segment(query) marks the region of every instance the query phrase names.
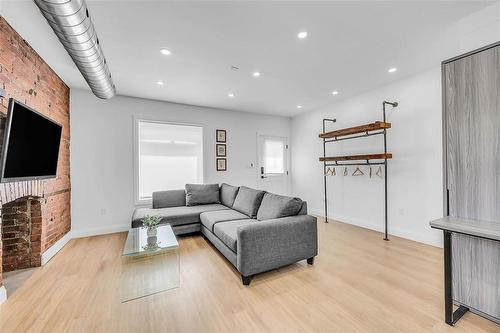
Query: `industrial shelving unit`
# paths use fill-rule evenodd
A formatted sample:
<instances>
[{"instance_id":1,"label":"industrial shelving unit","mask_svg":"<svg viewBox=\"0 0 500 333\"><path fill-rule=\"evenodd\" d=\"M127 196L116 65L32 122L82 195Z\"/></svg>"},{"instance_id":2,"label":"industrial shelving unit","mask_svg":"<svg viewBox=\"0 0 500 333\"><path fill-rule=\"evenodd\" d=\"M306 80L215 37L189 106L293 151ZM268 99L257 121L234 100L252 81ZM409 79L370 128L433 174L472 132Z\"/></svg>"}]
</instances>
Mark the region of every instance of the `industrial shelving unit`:
<instances>
[{"instance_id":1,"label":"industrial shelving unit","mask_svg":"<svg viewBox=\"0 0 500 333\"><path fill-rule=\"evenodd\" d=\"M387 192L387 172L388 160L392 158L392 154L387 152L387 130L391 128L391 123L386 122L386 106L389 105L394 108L398 106L398 102L389 102L385 101L382 103L383 117L383 121L377 121L373 123L347 128L331 131L326 131L326 127L327 123L335 123L337 119L323 119L323 131L319 136L323 141L323 157L318 158L321 163L323 161L325 209L325 223L328 223L327 177L327 167L358 166L363 165L370 166L379 165L384 167L384 197L385 223L384 240L388 241L388 220L387 211L388 207ZM367 137L377 135L383 135L384 151L382 153L358 155L336 156L326 156L326 145L329 143L359 138Z\"/></svg>"}]
</instances>

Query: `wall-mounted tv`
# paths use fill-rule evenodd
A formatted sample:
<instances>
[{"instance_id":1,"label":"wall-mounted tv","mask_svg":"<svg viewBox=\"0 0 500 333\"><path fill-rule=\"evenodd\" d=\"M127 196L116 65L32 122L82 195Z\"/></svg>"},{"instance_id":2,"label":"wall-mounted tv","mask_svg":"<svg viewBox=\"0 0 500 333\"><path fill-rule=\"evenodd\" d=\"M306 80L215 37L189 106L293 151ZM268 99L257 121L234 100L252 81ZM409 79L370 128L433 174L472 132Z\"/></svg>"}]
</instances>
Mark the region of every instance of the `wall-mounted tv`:
<instances>
[{"instance_id":1,"label":"wall-mounted tv","mask_svg":"<svg viewBox=\"0 0 500 333\"><path fill-rule=\"evenodd\" d=\"M20 181L34 179L54 178L56 175L62 126L44 116L38 112L10 97L1 155L1 169L0 182Z\"/></svg>"}]
</instances>

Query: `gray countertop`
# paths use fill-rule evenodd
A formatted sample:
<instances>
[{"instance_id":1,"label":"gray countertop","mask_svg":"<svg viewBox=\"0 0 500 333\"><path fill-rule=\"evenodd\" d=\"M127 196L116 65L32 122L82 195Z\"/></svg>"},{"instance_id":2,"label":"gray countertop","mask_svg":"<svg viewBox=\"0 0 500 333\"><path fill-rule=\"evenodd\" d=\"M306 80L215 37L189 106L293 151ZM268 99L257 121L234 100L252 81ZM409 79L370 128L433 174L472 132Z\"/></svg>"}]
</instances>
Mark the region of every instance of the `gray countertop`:
<instances>
[{"instance_id":1,"label":"gray countertop","mask_svg":"<svg viewBox=\"0 0 500 333\"><path fill-rule=\"evenodd\" d=\"M469 219L454 217L444 217L430 222L430 226L437 229L446 230L474 236L496 240L500 241L500 223L496 222L491 222Z\"/></svg>"}]
</instances>

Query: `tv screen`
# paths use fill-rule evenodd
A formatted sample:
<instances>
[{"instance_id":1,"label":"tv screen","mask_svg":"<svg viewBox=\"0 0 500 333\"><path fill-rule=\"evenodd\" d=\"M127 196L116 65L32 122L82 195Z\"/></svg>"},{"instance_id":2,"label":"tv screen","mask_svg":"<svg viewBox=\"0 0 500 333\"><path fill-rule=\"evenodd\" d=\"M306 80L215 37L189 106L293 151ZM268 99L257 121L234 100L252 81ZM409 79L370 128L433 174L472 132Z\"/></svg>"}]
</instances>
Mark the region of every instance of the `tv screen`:
<instances>
[{"instance_id":1,"label":"tv screen","mask_svg":"<svg viewBox=\"0 0 500 333\"><path fill-rule=\"evenodd\" d=\"M58 157L62 126L47 118L34 110L11 98L9 101L8 111L2 148L1 181L4 182L55 177L57 168Z\"/></svg>"}]
</instances>

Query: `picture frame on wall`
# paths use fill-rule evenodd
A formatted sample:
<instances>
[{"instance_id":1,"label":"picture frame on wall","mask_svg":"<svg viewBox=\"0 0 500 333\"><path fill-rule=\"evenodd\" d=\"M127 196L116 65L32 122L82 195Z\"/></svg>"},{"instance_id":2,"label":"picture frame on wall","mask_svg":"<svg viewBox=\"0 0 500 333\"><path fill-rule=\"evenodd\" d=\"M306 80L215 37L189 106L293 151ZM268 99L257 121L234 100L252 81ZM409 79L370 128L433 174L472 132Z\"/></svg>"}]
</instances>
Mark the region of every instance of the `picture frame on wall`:
<instances>
[{"instance_id":1,"label":"picture frame on wall","mask_svg":"<svg viewBox=\"0 0 500 333\"><path fill-rule=\"evenodd\" d=\"M226 144L216 144L216 156L219 157L225 157L227 156L226 149Z\"/></svg>"},{"instance_id":2,"label":"picture frame on wall","mask_svg":"<svg viewBox=\"0 0 500 333\"><path fill-rule=\"evenodd\" d=\"M227 162L225 158L217 158L216 161L216 170L219 171L227 171Z\"/></svg>"},{"instance_id":3,"label":"picture frame on wall","mask_svg":"<svg viewBox=\"0 0 500 333\"><path fill-rule=\"evenodd\" d=\"M216 132L216 142L219 143L226 143L226 130L217 129Z\"/></svg>"}]
</instances>

